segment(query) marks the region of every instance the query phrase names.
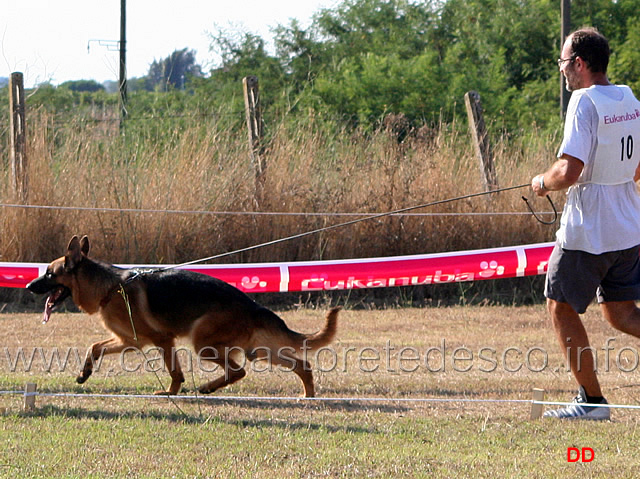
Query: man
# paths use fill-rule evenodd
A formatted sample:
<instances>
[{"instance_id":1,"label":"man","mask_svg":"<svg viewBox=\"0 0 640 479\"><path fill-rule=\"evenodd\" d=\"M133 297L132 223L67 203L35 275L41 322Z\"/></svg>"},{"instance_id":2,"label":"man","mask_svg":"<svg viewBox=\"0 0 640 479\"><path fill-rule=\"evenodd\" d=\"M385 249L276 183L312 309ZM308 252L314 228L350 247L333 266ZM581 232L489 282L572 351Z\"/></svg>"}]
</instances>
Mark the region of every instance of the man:
<instances>
[{"instance_id":1,"label":"man","mask_svg":"<svg viewBox=\"0 0 640 479\"><path fill-rule=\"evenodd\" d=\"M640 338L640 311L634 303L640 296L640 200L635 183L640 177L640 104L628 87L613 85L608 81L607 72L610 51L607 39L593 28L584 28L571 33L564 43L558 65L566 80L566 89L572 92L565 122L564 137L556 161L550 169L532 179L532 188L539 197L554 191L569 188L555 247L550 257L545 287L548 308L555 332L579 387L579 394L567 408L545 411L545 417L608 420L611 415L597 378L595 364L586 331L579 317L596 295L605 319L616 329Z\"/></svg>"}]
</instances>

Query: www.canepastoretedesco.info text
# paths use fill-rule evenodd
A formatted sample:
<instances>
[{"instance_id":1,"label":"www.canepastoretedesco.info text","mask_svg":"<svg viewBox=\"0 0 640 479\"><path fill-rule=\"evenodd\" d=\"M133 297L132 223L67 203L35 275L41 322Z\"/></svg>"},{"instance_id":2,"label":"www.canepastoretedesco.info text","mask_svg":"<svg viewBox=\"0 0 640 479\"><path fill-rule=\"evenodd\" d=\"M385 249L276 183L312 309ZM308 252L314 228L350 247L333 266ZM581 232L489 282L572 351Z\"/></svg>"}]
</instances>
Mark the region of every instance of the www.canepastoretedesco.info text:
<instances>
[{"instance_id":1,"label":"www.canepastoretedesco.info text","mask_svg":"<svg viewBox=\"0 0 640 479\"><path fill-rule=\"evenodd\" d=\"M299 361L304 361L304 367L321 372L336 372L349 373L354 371L367 372L411 373L419 371L435 373L478 371L484 373L499 371L514 373L523 371L540 372L551 369L555 372L568 371L568 365L550 364L550 354L545 348L538 346L511 346L500 349L490 346L473 349L465 346L450 346L444 338L438 345L419 348L411 346L397 346L388 341L383 346L327 346L313 351L305 345L298 350L286 347L276 351L258 347L247 356L241 349L232 347L219 351L213 348L204 348L197 352L185 347L172 348L171 354L172 362L177 361L188 371L214 372L221 367L228 371L239 368L249 368L255 372L265 372L275 367L281 370L292 370ZM36 372L75 371L81 369L85 363L85 349L52 347L12 348L4 347L0 359L0 368L12 372ZM575 348L579 358L589 352L593 355L597 370L606 371L635 372L640 364L640 350L630 346L616 347L616 338L608 338L603 347ZM151 372L172 369L175 364L165 364L162 359L164 351L156 347L145 349L127 347L117 355L119 359L109 361L109 370L119 369L125 372ZM89 358L95 372L99 371L105 360L102 354L96 358ZM270 365L275 355L278 359L277 366ZM258 356L261 360L249 360Z\"/></svg>"}]
</instances>

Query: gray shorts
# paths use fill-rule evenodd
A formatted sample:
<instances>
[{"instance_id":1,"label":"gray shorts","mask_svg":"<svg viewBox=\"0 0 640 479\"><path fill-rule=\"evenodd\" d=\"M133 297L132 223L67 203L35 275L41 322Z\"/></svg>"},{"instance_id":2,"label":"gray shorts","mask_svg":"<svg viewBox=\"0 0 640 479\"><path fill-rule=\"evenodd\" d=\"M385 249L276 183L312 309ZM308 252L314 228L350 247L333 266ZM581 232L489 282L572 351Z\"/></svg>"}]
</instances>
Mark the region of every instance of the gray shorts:
<instances>
[{"instance_id":1,"label":"gray shorts","mask_svg":"<svg viewBox=\"0 0 640 479\"><path fill-rule=\"evenodd\" d=\"M581 314L585 312L592 299L597 296L598 303L614 301L624 301L640 299L640 245L625 250L604 253L599 255L592 254L581 251L563 249L556 244L549 259L547 274L544 293L547 298L570 304L577 313Z\"/></svg>"}]
</instances>

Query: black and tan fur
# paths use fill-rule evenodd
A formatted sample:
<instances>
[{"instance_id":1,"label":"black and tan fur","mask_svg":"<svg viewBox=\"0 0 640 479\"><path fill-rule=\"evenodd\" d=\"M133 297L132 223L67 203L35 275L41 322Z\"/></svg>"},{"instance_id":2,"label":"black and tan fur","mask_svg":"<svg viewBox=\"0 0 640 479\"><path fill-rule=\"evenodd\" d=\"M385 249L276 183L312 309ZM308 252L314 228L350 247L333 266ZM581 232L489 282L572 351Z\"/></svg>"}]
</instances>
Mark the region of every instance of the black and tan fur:
<instances>
[{"instance_id":1,"label":"black and tan fur","mask_svg":"<svg viewBox=\"0 0 640 479\"><path fill-rule=\"evenodd\" d=\"M104 327L112 333L112 337L94 344L89 348L82 372L77 378L78 383L84 383L92 373L93 365L101 355L119 353L127 348L153 345L163 351L163 359L170 372L171 383L167 390L157 393L174 395L178 393L185 379L176 355L175 342L178 337L188 337L201 358L212 361L223 367L224 375L199 387L200 393L211 393L241 379L246 375L242 355L249 360L268 360L296 373L303 382L305 397L313 397L315 393L311 368L306 358L308 352L329 344L335 336L339 308L331 309L327 314L325 327L317 333L307 335L290 330L281 318L268 309L258 304L241 291L225 282L206 275L175 269L140 273L135 270L125 269L88 258L90 244L86 235L80 240L75 235L69 243L67 253L50 264L45 274L27 285L28 289L37 294L50 293L45 309L45 317L70 295L78 307L89 314L100 313ZM131 308L131 318L127 310L125 299L118 291L122 285Z\"/></svg>"}]
</instances>

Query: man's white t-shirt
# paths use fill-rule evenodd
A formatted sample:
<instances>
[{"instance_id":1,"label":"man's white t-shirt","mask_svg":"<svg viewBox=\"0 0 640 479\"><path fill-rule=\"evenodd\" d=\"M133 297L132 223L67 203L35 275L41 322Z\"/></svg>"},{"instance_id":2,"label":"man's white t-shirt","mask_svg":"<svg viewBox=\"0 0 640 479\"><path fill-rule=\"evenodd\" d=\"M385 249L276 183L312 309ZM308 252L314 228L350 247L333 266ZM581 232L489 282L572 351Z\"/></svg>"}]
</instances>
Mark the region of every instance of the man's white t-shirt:
<instances>
[{"instance_id":1,"label":"man's white t-shirt","mask_svg":"<svg viewBox=\"0 0 640 479\"><path fill-rule=\"evenodd\" d=\"M584 251L594 254L623 250L640 244L640 197L633 176L640 159L640 104L628 87L612 85L605 86L595 85L589 88L573 91L565 122L563 142L558 153L558 157L567 154L584 162L584 168L576 184L569 188L557 239L563 249ZM598 151L600 134L600 144L608 143Z\"/></svg>"}]
</instances>

